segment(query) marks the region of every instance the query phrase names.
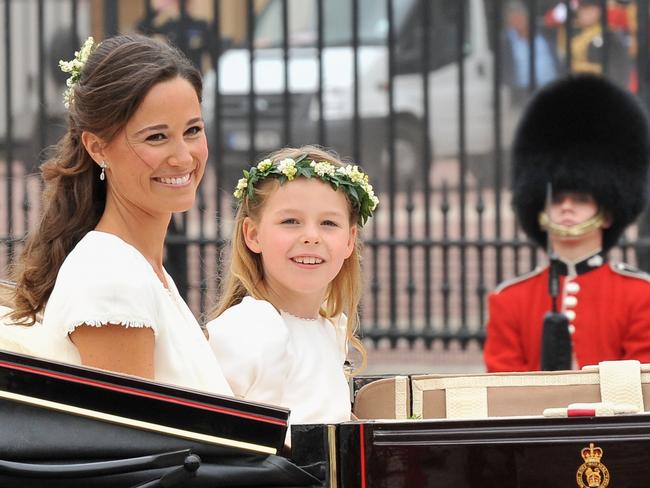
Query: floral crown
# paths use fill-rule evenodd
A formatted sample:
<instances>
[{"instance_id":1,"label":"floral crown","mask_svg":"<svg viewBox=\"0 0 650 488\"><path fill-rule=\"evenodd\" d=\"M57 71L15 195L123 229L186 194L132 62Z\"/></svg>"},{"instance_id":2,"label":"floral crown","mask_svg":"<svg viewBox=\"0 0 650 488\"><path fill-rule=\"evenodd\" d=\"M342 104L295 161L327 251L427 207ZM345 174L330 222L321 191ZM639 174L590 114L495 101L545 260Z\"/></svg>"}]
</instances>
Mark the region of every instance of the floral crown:
<instances>
[{"instance_id":1,"label":"floral crown","mask_svg":"<svg viewBox=\"0 0 650 488\"><path fill-rule=\"evenodd\" d=\"M75 51L75 57L70 61L59 60L59 68L65 73L70 73L70 76L66 82L67 87L64 93L64 105L68 109L73 100L73 89L75 85L79 80L81 76L81 72L90 54L95 46L93 37L88 37L79 51Z\"/></svg>"},{"instance_id":2,"label":"floral crown","mask_svg":"<svg viewBox=\"0 0 650 488\"><path fill-rule=\"evenodd\" d=\"M309 158L306 153L296 159L286 158L275 164L271 159L265 159L243 173L244 177L239 180L233 195L242 202L246 197L253 201L255 194L255 185L260 181L268 177L277 178L281 184L301 176L308 178L317 177L331 185L334 190L342 189L346 194L353 208L359 214L359 223L362 227L378 205L379 201L368 181L368 176L355 165L337 166L325 161L317 162Z\"/></svg>"}]
</instances>

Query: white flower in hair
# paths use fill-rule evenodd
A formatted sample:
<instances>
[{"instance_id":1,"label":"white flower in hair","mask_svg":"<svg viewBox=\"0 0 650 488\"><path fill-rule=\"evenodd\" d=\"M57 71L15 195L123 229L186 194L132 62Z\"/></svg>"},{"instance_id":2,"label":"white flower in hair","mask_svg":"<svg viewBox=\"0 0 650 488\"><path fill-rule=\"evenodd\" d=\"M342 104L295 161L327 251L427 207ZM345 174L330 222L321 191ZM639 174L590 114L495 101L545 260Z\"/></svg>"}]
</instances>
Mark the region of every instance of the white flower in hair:
<instances>
[{"instance_id":1,"label":"white flower in hair","mask_svg":"<svg viewBox=\"0 0 650 488\"><path fill-rule=\"evenodd\" d=\"M248 185L248 179L244 177L239 179L237 184L236 189L233 194L235 197L239 199L243 197L245 191Z\"/></svg>"},{"instance_id":2,"label":"white flower in hair","mask_svg":"<svg viewBox=\"0 0 650 488\"><path fill-rule=\"evenodd\" d=\"M260 171L265 171L269 169L273 164L273 162L269 159L264 159L257 164L257 169Z\"/></svg>"},{"instance_id":3,"label":"white flower in hair","mask_svg":"<svg viewBox=\"0 0 650 488\"><path fill-rule=\"evenodd\" d=\"M313 160L309 166L313 167L315 172L321 177L326 176L324 175L334 176L336 171L336 167L330 163L324 161L317 163Z\"/></svg>"},{"instance_id":4,"label":"white flower in hair","mask_svg":"<svg viewBox=\"0 0 650 488\"><path fill-rule=\"evenodd\" d=\"M297 171L295 167L295 161L290 158L286 158L278 163L278 170L287 177L288 180L290 181L294 178Z\"/></svg>"},{"instance_id":5,"label":"white flower in hair","mask_svg":"<svg viewBox=\"0 0 650 488\"><path fill-rule=\"evenodd\" d=\"M70 61L59 60L59 68L65 73L70 73L70 77L66 81L67 88L64 93L64 105L68 109L73 99L73 88L78 82L81 76L81 72L94 47L94 41L93 37L88 37L79 51L75 51L75 58Z\"/></svg>"},{"instance_id":6,"label":"white flower in hair","mask_svg":"<svg viewBox=\"0 0 650 488\"><path fill-rule=\"evenodd\" d=\"M242 189L242 190L247 188L248 182L246 178L240 178L238 181L237 185L237 189Z\"/></svg>"},{"instance_id":7,"label":"white flower in hair","mask_svg":"<svg viewBox=\"0 0 650 488\"><path fill-rule=\"evenodd\" d=\"M339 173L346 176L351 177L351 176L353 172L353 166L349 164L348 165L341 167L338 168L337 171Z\"/></svg>"},{"instance_id":8,"label":"white flower in hair","mask_svg":"<svg viewBox=\"0 0 650 488\"><path fill-rule=\"evenodd\" d=\"M367 179L366 175L363 173L359 171L358 166L354 165L352 169L349 174L351 181L355 183L361 183L365 181L364 177L365 178Z\"/></svg>"},{"instance_id":9,"label":"white flower in hair","mask_svg":"<svg viewBox=\"0 0 650 488\"><path fill-rule=\"evenodd\" d=\"M374 193L369 193L369 196L373 204L370 209L370 210L374 211L378 205L379 204L379 200L378 197L375 196Z\"/></svg>"}]
</instances>

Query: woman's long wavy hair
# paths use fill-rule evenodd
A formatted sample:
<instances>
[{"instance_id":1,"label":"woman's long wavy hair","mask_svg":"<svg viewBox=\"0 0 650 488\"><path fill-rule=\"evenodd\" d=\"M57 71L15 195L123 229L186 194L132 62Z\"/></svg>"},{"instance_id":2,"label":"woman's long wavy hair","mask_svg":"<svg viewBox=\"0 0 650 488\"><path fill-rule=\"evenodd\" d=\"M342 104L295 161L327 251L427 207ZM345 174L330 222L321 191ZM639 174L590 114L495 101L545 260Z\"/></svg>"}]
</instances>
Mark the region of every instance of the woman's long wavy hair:
<instances>
[{"instance_id":1,"label":"woman's long wavy hair","mask_svg":"<svg viewBox=\"0 0 650 488\"><path fill-rule=\"evenodd\" d=\"M243 221L247 217L259 222L266 200L279 187L277 178L270 178L255 187L255 197L252 201L246 197L239 206L236 215L230 245L230 266L222 282L220 298L209 318L216 318L229 308L241 302L244 297L248 295L254 298L269 301L267 289L264 285L264 272L261 256L251 251L245 243L243 232ZM357 333L359 323L358 308L362 293L361 262L361 244L357 233L355 248L350 256L344 262L341 269L329 286L320 313L324 318L332 318L342 313L347 314L347 337L349 344L359 352L362 363L356 371L363 369L366 363L366 350ZM287 158L296 159L300 156L306 154L308 158L317 161L326 161L336 166L344 166L337 156L316 146L305 146L298 148L285 148L275 152L268 156L275 163ZM350 223L358 225L358 216L350 204Z\"/></svg>"},{"instance_id":2,"label":"woman's long wavy hair","mask_svg":"<svg viewBox=\"0 0 650 488\"><path fill-rule=\"evenodd\" d=\"M84 147L81 138L83 131L91 132L109 144L134 114L151 88L158 83L181 77L191 83L201 100L202 84L200 73L182 53L170 45L141 35L121 35L104 40L94 49L83 67L79 81L74 85L72 99L68 109L68 131L54 147L52 155L41 167L45 188L42 198L42 213L38 225L27 237L23 251L13 267L12 274L17 286L13 313L9 317L18 323L32 325L38 313L42 311L53 289L58 272L65 258L86 233L95 228L104 211L106 198L106 183L99 180L100 170Z\"/></svg>"}]
</instances>

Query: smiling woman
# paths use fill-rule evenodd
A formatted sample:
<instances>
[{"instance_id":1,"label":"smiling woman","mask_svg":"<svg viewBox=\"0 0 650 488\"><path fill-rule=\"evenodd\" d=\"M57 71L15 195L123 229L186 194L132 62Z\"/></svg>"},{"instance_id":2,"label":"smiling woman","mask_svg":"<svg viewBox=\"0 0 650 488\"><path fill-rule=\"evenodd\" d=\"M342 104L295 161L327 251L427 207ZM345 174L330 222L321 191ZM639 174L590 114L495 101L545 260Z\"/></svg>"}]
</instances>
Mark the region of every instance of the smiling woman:
<instances>
[{"instance_id":1,"label":"smiling woman","mask_svg":"<svg viewBox=\"0 0 650 488\"><path fill-rule=\"evenodd\" d=\"M232 394L200 328L162 264L165 235L173 212L182 212L191 208L209 156L200 105L202 85L200 74L179 51L163 43L141 36L118 36L105 40L96 46L90 38L71 62L61 62L62 70L71 74L64 98L68 111L68 130L55 149L54 156L41 167L46 186L43 215L37 228L29 237L23 253L15 266L17 287L13 313L4 319L5 323L28 323L48 337L47 348L31 350L48 358L150 378L157 381L222 394ZM34 323L42 311L42 323Z\"/></svg>"},{"instance_id":2,"label":"smiling woman","mask_svg":"<svg viewBox=\"0 0 650 488\"><path fill-rule=\"evenodd\" d=\"M95 161L106 163L107 185L106 208L96 230L106 230L120 235L134 223L139 229L143 216L146 222L151 215L186 211L193 205L197 187L203 175L208 152L198 98L195 89L186 79L179 76L153 86L144 98L139 108L115 138L109 142L90 132L82 134L82 141ZM127 213L118 210L130 207L131 212ZM128 221L122 222L124 215L128 215Z\"/></svg>"}]
</instances>

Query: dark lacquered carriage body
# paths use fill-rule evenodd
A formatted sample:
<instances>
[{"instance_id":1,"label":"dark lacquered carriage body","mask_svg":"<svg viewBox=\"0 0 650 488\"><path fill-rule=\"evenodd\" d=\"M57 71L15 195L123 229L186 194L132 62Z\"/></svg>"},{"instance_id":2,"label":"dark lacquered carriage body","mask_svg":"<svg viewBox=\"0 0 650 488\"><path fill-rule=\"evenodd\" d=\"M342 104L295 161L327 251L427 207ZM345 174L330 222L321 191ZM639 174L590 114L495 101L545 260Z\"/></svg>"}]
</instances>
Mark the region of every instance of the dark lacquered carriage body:
<instances>
[{"instance_id":1,"label":"dark lacquered carriage body","mask_svg":"<svg viewBox=\"0 0 650 488\"><path fill-rule=\"evenodd\" d=\"M564 418L518 417L475 420L365 420L332 425L293 425L291 453L283 447L289 414L288 410L177 388L95 370L56 363L0 351L0 487L144 487L163 486L202 487L352 487L521 488L577 487L582 488L647 488L650 484L650 418L647 414L623 416Z\"/></svg>"},{"instance_id":2,"label":"dark lacquered carriage body","mask_svg":"<svg viewBox=\"0 0 650 488\"><path fill-rule=\"evenodd\" d=\"M582 467L583 486L588 487L583 449L599 448L603 451L599 461L607 470L610 488L642 488L650 486L650 415L629 416L565 418L510 418L506 419L383 422L379 421L346 423L335 426L335 436L323 425L307 425L294 428L294 461L299 464L313 462L319 458L326 459L329 486L387 488L418 487L453 488L578 488L578 474ZM332 450L327 444L333 441L336 447ZM596 488L607 486L601 483Z\"/></svg>"}]
</instances>

